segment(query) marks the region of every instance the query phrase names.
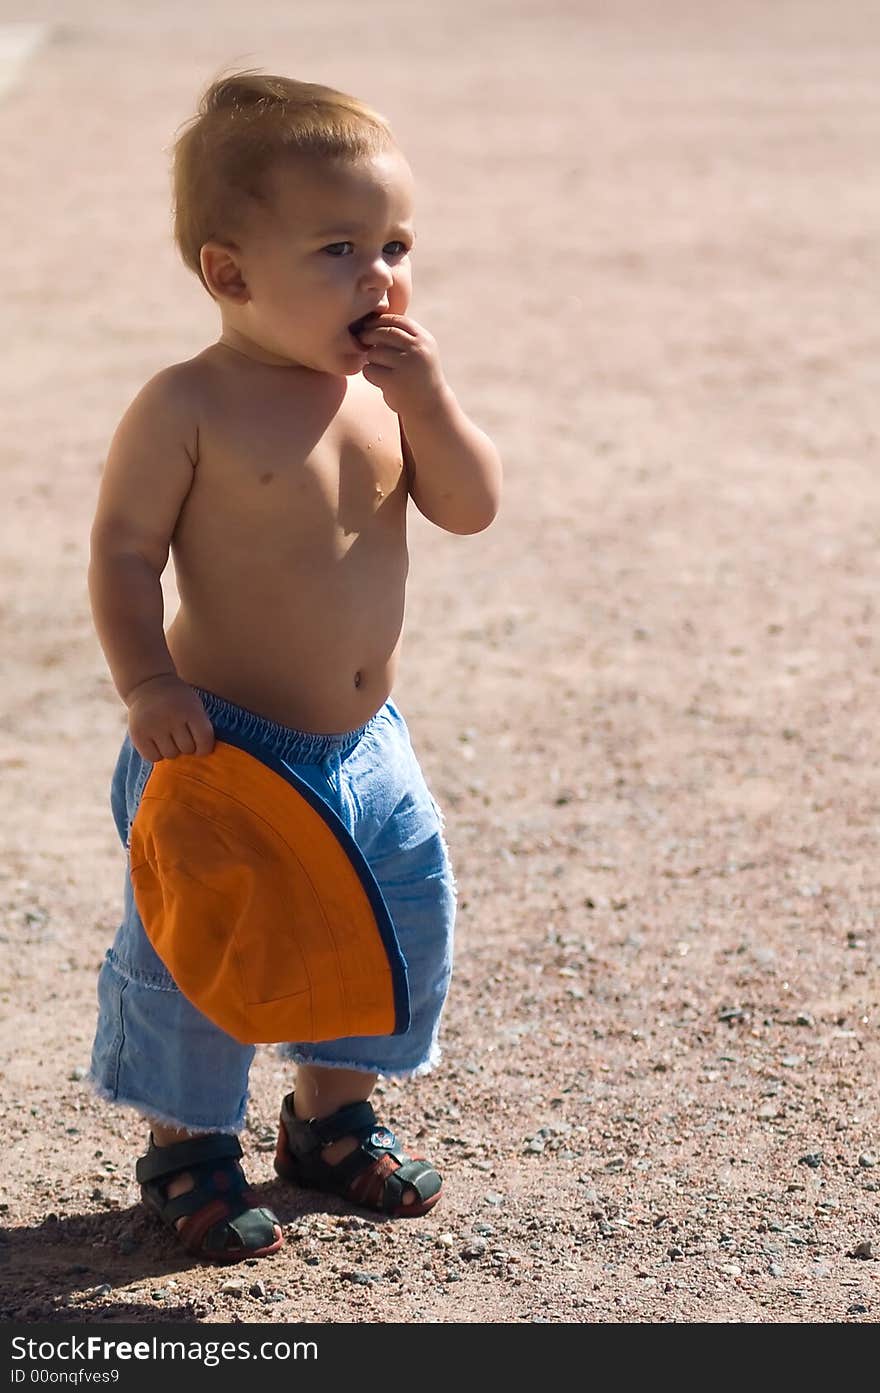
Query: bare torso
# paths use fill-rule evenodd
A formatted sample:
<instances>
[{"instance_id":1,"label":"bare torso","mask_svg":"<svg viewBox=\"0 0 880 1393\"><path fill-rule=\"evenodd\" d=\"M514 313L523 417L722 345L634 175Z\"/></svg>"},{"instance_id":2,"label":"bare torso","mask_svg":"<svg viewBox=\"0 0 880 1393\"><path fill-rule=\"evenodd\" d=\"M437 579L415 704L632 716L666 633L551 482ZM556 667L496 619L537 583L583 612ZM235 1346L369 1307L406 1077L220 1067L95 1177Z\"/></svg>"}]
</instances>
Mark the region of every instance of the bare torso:
<instances>
[{"instance_id":1,"label":"bare torso","mask_svg":"<svg viewBox=\"0 0 880 1393\"><path fill-rule=\"evenodd\" d=\"M397 417L363 377L342 378L256 363L219 344L180 369L190 375L199 407L198 453L193 482L171 541L181 606L166 638L180 677L273 720L306 731L336 733L360 727L384 703L392 687L402 630L408 561L406 539L407 482Z\"/></svg>"}]
</instances>

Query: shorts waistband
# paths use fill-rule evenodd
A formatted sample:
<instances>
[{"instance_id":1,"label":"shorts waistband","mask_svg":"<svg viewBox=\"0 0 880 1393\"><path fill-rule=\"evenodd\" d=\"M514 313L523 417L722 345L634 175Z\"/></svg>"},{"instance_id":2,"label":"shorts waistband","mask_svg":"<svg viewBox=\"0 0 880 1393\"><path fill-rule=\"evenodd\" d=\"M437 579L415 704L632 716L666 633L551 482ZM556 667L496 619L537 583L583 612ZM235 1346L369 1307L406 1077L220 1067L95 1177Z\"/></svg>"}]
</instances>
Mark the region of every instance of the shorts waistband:
<instances>
[{"instance_id":1,"label":"shorts waistband","mask_svg":"<svg viewBox=\"0 0 880 1393\"><path fill-rule=\"evenodd\" d=\"M257 740L273 754L288 763L317 764L334 755L348 753L354 747L379 719L384 708L380 708L363 726L351 731L337 734L304 732L281 724L230 702L207 690L194 686L212 723L234 734Z\"/></svg>"}]
</instances>

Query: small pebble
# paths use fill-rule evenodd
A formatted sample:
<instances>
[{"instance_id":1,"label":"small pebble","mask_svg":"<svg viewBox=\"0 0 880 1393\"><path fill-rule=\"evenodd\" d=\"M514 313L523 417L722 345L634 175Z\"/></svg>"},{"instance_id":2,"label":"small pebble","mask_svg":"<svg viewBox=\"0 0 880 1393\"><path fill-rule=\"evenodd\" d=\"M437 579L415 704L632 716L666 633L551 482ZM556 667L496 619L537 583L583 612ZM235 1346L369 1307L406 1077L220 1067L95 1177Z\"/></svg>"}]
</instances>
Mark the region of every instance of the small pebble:
<instances>
[{"instance_id":1,"label":"small pebble","mask_svg":"<svg viewBox=\"0 0 880 1393\"><path fill-rule=\"evenodd\" d=\"M868 1169L876 1167L878 1163L878 1159L876 1155L872 1153L863 1153L858 1158L858 1163L860 1167Z\"/></svg>"},{"instance_id":2,"label":"small pebble","mask_svg":"<svg viewBox=\"0 0 880 1393\"><path fill-rule=\"evenodd\" d=\"M777 1278L784 1276L784 1268L780 1265L776 1263L770 1263L768 1269L770 1275Z\"/></svg>"},{"instance_id":3,"label":"small pebble","mask_svg":"<svg viewBox=\"0 0 880 1393\"><path fill-rule=\"evenodd\" d=\"M814 1169L820 1167L823 1161L823 1157L821 1152L808 1153L800 1157L798 1163Z\"/></svg>"},{"instance_id":4,"label":"small pebble","mask_svg":"<svg viewBox=\"0 0 880 1393\"><path fill-rule=\"evenodd\" d=\"M88 1069L82 1066L76 1066L71 1071L68 1077L70 1081L80 1081L86 1078L88 1074Z\"/></svg>"},{"instance_id":5,"label":"small pebble","mask_svg":"<svg viewBox=\"0 0 880 1393\"><path fill-rule=\"evenodd\" d=\"M237 1297L243 1295L245 1289L243 1281L239 1279L229 1279L220 1286L221 1293Z\"/></svg>"},{"instance_id":6,"label":"small pebble","mask_svg":"<svg viewBox=\"0 0 880 1393\"><path fill-rule=\"evenodd\" d=\"M625 1157L621 1156L617 1156L609 1159L604 1166L605 1171L610 1172L618 1172L624 1169L626 1162Z\"/></svg>"},{"instance_id":7,"label":"small pebble","mask_svg":"<svg viewBox=\"0 0 880 1393\"><path fill-rule=\"evenodd\" d=\"M461 1250L461 1256L470 1260L483 1256L488 1248L485 1239L477 1238Z\"/></svg>"},{"instance_id":8,"label":"small pebble","mask_svg":"<svg viewBox=\"0 0 880 1393\"><path fill-rule=\"evenodd\" d=\"M539 1137L535 1137L528 1140L524 1147L524 1152L539 1154L543 1153L545 1149L545 1141Z\"/></svg>"},{"instance_id":9,"label":"small pebble","mask_svg":"<svg viewBox=\"0 0 880 1393\"><path fill-rule=\"evenodd\" d=\"M874 1259L874 1254L872 1241L868 1240L864 1240L855 1245L850 1256L861 1259Z\"/></svg>"},{"instance_id":10,"label":"small pebble","mask_svg":"<svg viewBox=\"0 0 880 1393\"><path fill-rule=\"evenodd\" d=\"M266 1287L262 1280L257 1280L250 1286L249 1291L250 1295L263 1300L266 1297L267 1291Z\"/></svg>"}]
</instances>

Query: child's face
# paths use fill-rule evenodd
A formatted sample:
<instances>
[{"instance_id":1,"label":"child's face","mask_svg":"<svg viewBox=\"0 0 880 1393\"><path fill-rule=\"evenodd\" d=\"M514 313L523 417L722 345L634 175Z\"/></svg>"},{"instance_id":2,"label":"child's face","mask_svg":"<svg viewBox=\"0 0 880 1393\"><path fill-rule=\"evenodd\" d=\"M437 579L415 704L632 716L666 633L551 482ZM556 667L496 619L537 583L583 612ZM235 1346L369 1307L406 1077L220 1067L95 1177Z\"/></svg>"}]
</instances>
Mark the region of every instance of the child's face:
<instances>
[{"instance_id":1,"label":"child's face","mask_svg":"<svg viewBox=\"0 0 880 1393\"><path fill-rule=\"evenodd\" d=\"M248 299L236 311L235 326L261 348L289 362L338 375L355 375L368 361L348 326L374 310L404 314L411 299L410 252L414 241L412 177L404 157L394 148L355 163L341 162L319 169L296 165L276 173L272 211L256 220L240 244L239 264Z\"/></svg>"}]
</instances>

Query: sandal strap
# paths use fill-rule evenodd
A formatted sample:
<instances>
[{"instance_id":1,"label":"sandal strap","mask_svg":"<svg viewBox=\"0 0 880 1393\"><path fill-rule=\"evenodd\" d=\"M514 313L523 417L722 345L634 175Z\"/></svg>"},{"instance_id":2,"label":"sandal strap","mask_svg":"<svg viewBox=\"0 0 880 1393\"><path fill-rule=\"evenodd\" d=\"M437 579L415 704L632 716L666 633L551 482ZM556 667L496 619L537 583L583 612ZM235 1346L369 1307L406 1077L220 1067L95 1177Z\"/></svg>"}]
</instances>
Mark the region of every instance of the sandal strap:
<instances>
[{"instance_id":1,"label":"sandal strap","mask_svg":"<svg viewBox=\"0 0 880 1393\"><path fill-rule=\"evenodd\" d=\"M137 1160L135 1170L136 1179L139 1184L155 1182L180 1172L222 1161L239 1160L243 1154L241 1146L236 1136L225 1134L209 1134L204 1136L186 1140L163 1147L156 1146L151 1137L149 1150L146 1155Z\"/></svg>"},{"instance_id":2,"label":"sandal strap","mask_svg":"<svg viewBox=\"0 0 880 1393\"><path fill-rule=\"evenodd\" d=\"M345 1182L364 1169L365 1157L371 1162L387 1155L402 1163L409 1159L398 1144L395 1134L387 1127L379 1123L372 1105L367 1100L345 1105L326 1118L305 1120L297 1119L293 1109L293 1095L284 1100L283 1118L291 1148L302 1160L317 1159L323 1147L342 1138L353 1137L359 1145L351 1155L333 1164L333 1169Z\"/></svg>"},{"instance_id":3,"label":"sandal strap","mask_svg":"<svg viewBox=\"0 0 880 1393\"><path fill-rule=\"evenodd\" d=\"M194 1181L192 1189L164 1202L162 1213L164 1219L171 1224L198 1211L204 1206L220 1200L229 1209L235 1208L239 1201L247 1202L249 1194L248 1183L233 1161L229 1160L221 1166L191 1168L190 1173Z\"/></svg>"},{"instance_id":4,"label":"sandal strap","mask_svg":"<svg viewBox=\"0 0 880 1393\"><path fill-rule=\"evenodd\" d=\"M353 1194L360 1179L375 1171L378 1163L389 1157L397 1163L395 1169L388 1169L382 1177L381 1203L369 1205L392 1213L401 1208L406 1190L412 1190L422 1204L440 1193L442 1182L437 1170L424 1159L410 1157L403 1149L392 1130L379 1123L369 1101L346 1105L327 1118L304 1121L295 1117L292 1093L282 1101L282 1121L291 1155L303 1181L340 1194ZM322 1147L342 1137L354 1137L358 1144L350 1154L331 1164L324 1161L321 1155Z\"/></svg>"},{"instance_id":5,"label":"sandal strap","mask_svg":"<svg viewBox=\"0 0 880 1393\"><path fill-rule=\"evenodd\" d=\"M187 1251L205 1257L215 1257L229 1251L229 1233L234 1234L238 1241L234 1246L246 1253L268 1247L274 1240L274 1231L278 1221L273 1211L265 1207L249 1207L239 1211L233 1211L220 1200L206 1206L180 1227L180 1240Z\"/></svg>"},{"instance_id":6,"label":"sandal strap","mask_svg":"<svg viewBox=\"0 0 880 1393\"><path fill-rule=\"evenodd\" d=\"M296 1116L294 1108L294 1094L288 1094L282 1101L282 1122L288 1134L292 1147L298 1155L304 1156L319 1151L325 1146L343 1137L354 1136L359 1139L369 1135L378 1125L374 1109L368 1100L345 1105L329 1116L321 1119L301 1119Z\"/></svg>"},{"instance_id":7,"label":"sandal strap","mask_svg":"<svg viewBox=\"0 0 880 1393\"><path fill-rule=\"evenodd\" d=\"M407 1187L412 1187L420 1201L424 1201L439 1193L441 1186L439 1174L429 1162L422 1160L407 1160L399 1168L388 1175L385 1180L385 1200L386 1208L393 1209L403 1202L404 1193Z\"/></svg>"},{"instance_id":8,"label":"sandal strap","mask_svg":"<svg viewBox=\"0 0 880 1393\"><path fill-rule=\"evenodd\" d=\"M377 1126L376 1114L368 1100L345 1105L326 1118L310 1120L302 1125L308 1128L318 1140L318 1144L321 1148L343 1137L353 1136L359 1139L370 1134Z\"/></svg>"}]
</instances>

